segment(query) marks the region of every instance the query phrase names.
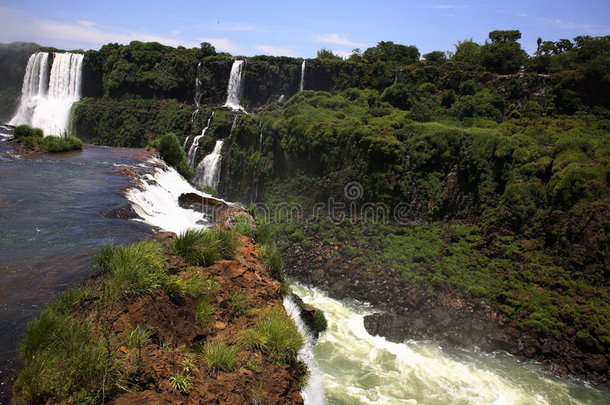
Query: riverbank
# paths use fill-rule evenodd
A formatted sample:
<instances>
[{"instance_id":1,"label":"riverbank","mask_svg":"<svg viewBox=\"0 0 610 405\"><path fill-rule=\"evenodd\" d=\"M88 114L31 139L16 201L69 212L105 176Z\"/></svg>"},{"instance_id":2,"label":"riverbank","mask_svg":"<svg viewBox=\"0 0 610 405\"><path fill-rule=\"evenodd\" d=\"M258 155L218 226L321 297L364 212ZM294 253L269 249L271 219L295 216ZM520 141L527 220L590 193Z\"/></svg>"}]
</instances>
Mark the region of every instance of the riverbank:
<instances>
[{"instance_id":1,"label":"riverbank","mask_svg":"<svg viewBox=\"0 0 610 405\"><path fill-rule=\"evenodd\" d=\"M575 377L597 385L608 386L608 355L591 334L599 333L591 324L587 333L570 326L569 319L565 319L566 333L545 332L535 324L526 322L532 319L532 311L510 316L508 311L522 305L521 310L530 303L539 305L539 313L550 313L555 307L548 305L542 294L536 295L527 290L520 291L520 301L508 301L504 307L486 298L486 289L491 289L490 283L506 283L506 274L492 266L494 273L503 276L496 280L485 278L460 263L460 252L456 251L457 244L463 249L468 240L467 235L462 235L446 247L433 245L435 241L427 240L424 231L403 227L395 235L388 229L376 235L374 225L369 224L365 233L378 236L365 239L354 226L315 227L287 234L284 252L289 276L303 283L320 288L336 299L352 298L367 302L385 313L366 315L365 325L370 334L383 336L394 342L402 342L408 339L432 339L444 346L455 346L487 352L500 350L508 352L520 360L532 359L543 363L549 372L561 377ZM573 303L575 311L582 312L581 320L594 319L597 299L582 295ZM430 261L432 257L448 272L456 271L451 277L441 278ZM571 299L564 280L564 290L548 291L555 305L560 304L554 294L563 294L567 300ZM464 260L481 262L480 252L465 250ZM451 228L433 229L428 234L444 235L451 240ZM546 285L541 278L535 290L545 292ZM479 295L463 294L467 285ZM399 256L406 256L410 263L400 263ZM439 249L440 257L429 252ZM444 256L457 263L442 261ZM417 270L407 271L421 266L421 275Z\"/></svg>"},{"instance_id":2,"label":"riverbank","mask_svg":"<svg viewBox=\"0 0 610 405\"><path fill-rule=\"evenodd\" d=\"M167 403L213 403L248 404L259 401L300 405L303 401L299 392L306 381L306 367L295 358L303 339L283 308L280 282L272 278L259 257L259 251L250 239L227 230L220 239L237 238L233 258L220 260L208 266L192 265L176 253L176 235L172 233L156 234L155 239L124 247L104 248L96 259L97 267L104 275L80 288L70 290L55 301L30 328L21 344L21 354L25 362L15 384L14 403L90 400L122 404L156 401ZM130 274L130 264L136 264L142 274ZM125 264L126 273L117 269Z\"/></svg>"}]
</instances>

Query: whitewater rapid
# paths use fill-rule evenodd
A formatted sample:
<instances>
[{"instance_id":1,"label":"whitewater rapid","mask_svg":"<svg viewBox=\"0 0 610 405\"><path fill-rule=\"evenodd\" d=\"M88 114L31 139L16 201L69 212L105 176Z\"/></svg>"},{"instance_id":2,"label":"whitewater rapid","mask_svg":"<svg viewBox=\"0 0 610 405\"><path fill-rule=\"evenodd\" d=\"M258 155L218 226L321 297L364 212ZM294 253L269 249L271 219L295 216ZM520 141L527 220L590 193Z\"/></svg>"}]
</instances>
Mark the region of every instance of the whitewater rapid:
<instances>
[{"instance_id":1,"label":"whitewater rapid","mask_svg":"<svg viewBox=\"0 0 610 405\"><path fill-rule=\"evenodd\" d=\"M313 357L307 361L315 378L314 387L323 392L323 399L316 397L307 404L351 405L482 404L504 405L607 404L607 394L574 382L558 379L546 373L535 363L518 363L507 355L474 353L458 350L443 350L434 342L408 341L404 343L392 343L382 337L369 335L364 326L364 316L375 312L365 304L332 299L322 291L293 283L293 291L307 303L323 310L328 322L328 330L321 335L311 350Z\"/></svg>"}]
</instances>

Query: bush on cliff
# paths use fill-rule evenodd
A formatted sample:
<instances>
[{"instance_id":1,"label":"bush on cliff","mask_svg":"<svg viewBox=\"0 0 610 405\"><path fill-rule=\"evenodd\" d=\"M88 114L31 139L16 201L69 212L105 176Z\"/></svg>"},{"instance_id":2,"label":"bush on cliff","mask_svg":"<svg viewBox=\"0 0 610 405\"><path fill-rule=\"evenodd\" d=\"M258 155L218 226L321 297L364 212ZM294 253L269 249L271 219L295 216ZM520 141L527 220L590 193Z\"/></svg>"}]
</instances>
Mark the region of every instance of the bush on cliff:
<instances>
[{"instance_id":1,"label":"bush on cliff","mask_svg":"<svg viewBox=\"0 0 610 405\"><path fill-rule=\"evenodd\" d=\"M194 172L189 163L186 153L180 144L178 137L173 133L169 133L162 136L151 143L151 146L158 150L163 160L176 169L185 179L189 180L194 177Z\"/></svg>"}]
</instances>

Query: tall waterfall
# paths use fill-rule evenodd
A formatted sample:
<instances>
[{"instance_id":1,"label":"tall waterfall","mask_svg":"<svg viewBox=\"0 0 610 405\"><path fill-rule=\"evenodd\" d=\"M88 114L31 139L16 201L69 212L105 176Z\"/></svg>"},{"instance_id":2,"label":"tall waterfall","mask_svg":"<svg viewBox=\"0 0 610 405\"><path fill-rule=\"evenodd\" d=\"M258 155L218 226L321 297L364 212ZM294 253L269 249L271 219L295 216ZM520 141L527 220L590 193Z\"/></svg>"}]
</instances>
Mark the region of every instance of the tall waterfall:
<instances>
[{"instance_id":1,"label":"tall waterfall","mask_svg":"<svg viewBox=\"0 0 610 405\"><path fill-rule=\"evenodd\" d=\"M211 120L215 112L212 112L211 116L209 117L205 128L203 128L202 133L194 138L187 155L192 168L195 167L195 162L199 144L200 139L204 136L206 132L209 127ZM188 137L184 144L184 148L186 148L186 141L188 141Z\"/></svg>"},{"instance_id":2,"label":"tall waterfall","mask_svg":"<svg viewBox=\"0 0 610 405\"><path fill-rule=\"evenodd\" d=\"M302 63L301 69L301 73L300 82L299 91L303 91L304 90L304 86L305 72L306 63L305 58Z\"/></svg>"},{"instance_id":3,"label":"tall waterfall","mask_svg":"<svg viewBox=\"0 0 610 405\"><path fill-rule=\"evenodd\" d=\"M199 164L196 170L196 174L195 183L204 186L210 186L215 189L217 188L220 178L220 167L222 155L222 148L224 141L218 139L213 150L209 155L205 156Z\"/></svg>"},{"instance_id":4,"label":"tall waterfall","mask_svg":"<svg viewBox=\"0 0 610 405\"><path fill-rule=\"evenodd\" d=\"M242 94L243 80L243 68L244 60L235 60L233 64L231 69L227 92L227 99L225 105L223 106L228 107L234 110L244 110L240 103L240 99Z\"/></svg>"},{"instance_id":5,"label":"tall waterfall","mask_svg":"<svg viewBox=\"0 0 610 405\"><path fill-rule=\"evenodd\" d=\"M16 113L9 123L11 125L20 125L25 124L44 129L45 135L60 135L67 132L71 107L73 103L81 99L81 84L83 55L71 53L54 53L51 69L49 75L49 53L39 52L34 54L29 58L22 88L22 93L19 107Z\"/></svg>"},{"instance_id":6,"label":"tall waterfall","mask_svg":"<svg viewBox=\"0 0 610 405\"><path fill-rule=\"evenodd\" d=\"M202 83L200 79L201 63L198 63L197 67L197 71L195 81L195 92L194 101L196 109L193 113L191 119L191 123L193 126L194 121L200 110L201 104L201 99L203 95L202 88Z\"/></svg>"}]
</instances>

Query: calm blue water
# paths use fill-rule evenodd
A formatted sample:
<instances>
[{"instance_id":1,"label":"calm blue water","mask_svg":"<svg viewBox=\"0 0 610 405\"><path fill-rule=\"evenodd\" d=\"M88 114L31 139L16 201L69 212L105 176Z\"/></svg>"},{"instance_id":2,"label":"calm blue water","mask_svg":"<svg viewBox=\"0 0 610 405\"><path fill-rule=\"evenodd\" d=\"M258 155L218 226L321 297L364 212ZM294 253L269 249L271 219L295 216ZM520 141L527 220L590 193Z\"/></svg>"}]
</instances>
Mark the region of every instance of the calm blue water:
<instances>
[{"instance_id":1,"label":"calm blue water","mask_svg":"<svg viewBox=\"0 0 610 405\"><path fill-rule=\"evenodd\" d=\"M14 157L10 146L0 140L0 382L0 403L8 402L10 385L15 366L17 343L27 324L53 297L67 288L91 276L90 263L100 246L108 242L127 243L146 237L150 232L148 225L116 217L116 210L128 208L128 202L119 191L130 184L127 177L116 173L117 165L131 165L138 162L137 157L141 150L86 146L83 151L52 155L48 154L26 157Z\"/></svg>"}]
</instances>

